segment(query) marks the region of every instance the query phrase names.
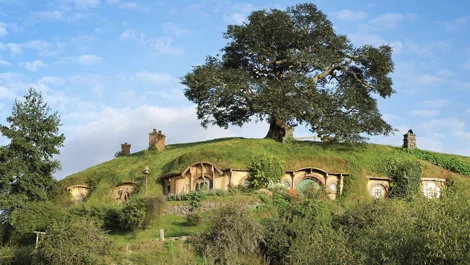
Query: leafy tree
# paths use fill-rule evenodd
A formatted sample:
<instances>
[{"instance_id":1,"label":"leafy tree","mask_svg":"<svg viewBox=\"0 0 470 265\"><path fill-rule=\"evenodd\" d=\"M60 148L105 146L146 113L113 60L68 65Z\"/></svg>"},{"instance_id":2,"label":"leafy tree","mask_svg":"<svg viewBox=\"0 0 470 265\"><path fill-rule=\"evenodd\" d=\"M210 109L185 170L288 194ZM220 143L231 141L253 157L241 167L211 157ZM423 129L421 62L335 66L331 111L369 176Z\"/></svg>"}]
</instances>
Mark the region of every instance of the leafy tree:
<instances>
[{"instance_id":1,"label":"leafy tree","mask_svg":"<svg viewBox=\"0 0 470 265\"><path fill-rule=\"evenodd\" d=\"M259 155L252 158L252 164L250 168L251 184L255 189L266 188L270 183L274 183L278 182L280 178L284 173L285 163L275 156L270 154L262 154L264 155Z\"/></svg>"},{"instance_id":2,"label":"leafy tree","mask_svg":"<svg viewBox=\"0 0 470 265\"><path fill-rule=\"evenodd\" d=\"M7 117L8 126L2 125L0 128L2 135L11 141L8 145L0 147L0 192L0 205L3 210L11 210L17 206L30 201L43 201L47 199L47 192L53 188L56 182L52 175L57 169L60 169L60 162L52 158L60 153L59 148L62 147L65 139L64 135L59 133L60 118L57 112L51 113L50 107L44 102L42 94L30 88L25 96L23 101L15 100L11 116Z\"/></svg>"},{"instance_id":3,"label":"leafy tree","mask_svg":"<svg viewBox=\"0 0 470 265\"><path fill-rule=\"evenodd\" d=\"M384 98L389 97L393 94L392 81L388 75L393 71L392 48L386 44L377 48L369 45L354 47L345 35L336 34L332 24L322 12L313 4L299 4L283 11L278 9L255 11L248 18L248 22L241 25L229 25L224 37L230 41L222 50L222 56L207 56L205 64L195 67L180 80L187 87L184 93L187 98L197 104L197 117L202 120L202 127L212 124L227 128L230 124L240 126L254 118L257 121L266 120L271 124L266 138L282 139L289 128L301 124L310 125L311 131L322 138L333 136L339 140L364 141L362 134L374 135L383 134L387 135L393 131L392 127L383 120L377 108L376 94Z\"/></svg>"},{"instance_id":4,"label":"leafy tree","mask_svg":"<svg viewBox=\"0 0 470 265\"><path fill-rule=\"evenodd\" d=\"M103 264L103 256L109 253L112 245L104 231L99 228L91 221L84 219L72 219L66 222L62 222L55 224L48 230L39 243L37 250L33 252L34 264L63 265L80 265Z\"/></svg>"},{"instance_id":5,"label":"leafy tree","mask_svg":"<svg viewBox=\"0 0 470 265\"><path fill-rule=\"evenodd\" d=\"M259 254L259 245L263 238L262 226L239 205L226 205L219 210L217 215L212 216L208 222L210 225L207 232L200 234L194 239L193 244L198 254L217 264L248 264L240 262L240 258L244 256L255 256Z\"/></svg>"}]
</instances>

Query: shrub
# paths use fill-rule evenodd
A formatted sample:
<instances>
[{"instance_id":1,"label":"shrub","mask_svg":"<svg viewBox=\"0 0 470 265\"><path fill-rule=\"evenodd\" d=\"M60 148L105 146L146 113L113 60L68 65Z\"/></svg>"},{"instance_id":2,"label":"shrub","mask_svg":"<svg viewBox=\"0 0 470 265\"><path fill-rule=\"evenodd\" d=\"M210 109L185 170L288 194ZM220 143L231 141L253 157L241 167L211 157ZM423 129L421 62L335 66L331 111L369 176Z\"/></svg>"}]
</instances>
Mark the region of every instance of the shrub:
<instances>
[{"instance_id":1,"label":"shrub","mask_svg":"<svg viewBox=\"0 0 470 265\"><path fill-rule=\"evenodd\" d=\"M39 243L37 250L33 252L33 264L56 265L81 265L102 264L101 259L102 256L108 254L111 247L111 242L107 239L107 235L91 221L82 218L54 224L42 238Z\"/></svg>"},{"instance_id":2,"label":"shrub","mask_svg":"<svg viewBox=\"0 0 470 265\"><path fill-rule=\"evenodd\" d=\"M219 209L218 214L213 216L209 221L210 226L207 232L196 237L193 243L198 254L203 256L218 264L236 264L240 256L246 255L247 256L259 254L259 245L263 238L262 227L254 218L244 211L244 208L236 205L228 205Z\"/></svg>"},{"instance_id":3,"label":"shrub","mask_svg":"<svg viewBox=\"0 0 470 265\"><path fill-rule=\"evenodd\" d=\"M387 162L387 168L388 174L392 179L390 186L390 197L395 198L410 199L420 194L420 190L422 169L421 165L419 161L407 160L403 160L399 161L395 160L391 160Z\"/></svg>"},{"instance_id":4,"label":"shrub","mask_svg":"<svg viewBox=\"0 0 470 265\"><path fill-rule=\"evenodd\" d=\"M31 231L44 231L57 222L65 221L68 215L63 209L50 203L42 202L29 203L25 208L19 208L12 212L11 217L8 221L14 230L12 235L11 242L17 243L32 244L35 240L35 235Z\"/></svg>"},{"instance_id":5,"label":"shrub","mask_svg":"<svg viewBox=\"0 0 470 265\"><path fill-rule=\"evenodd\" d=\"M202 222L203 218L199 214L195 213L190 213L186 215L186 220L189 226L196 226L200 224Z\"/></svg>"},{"instance_id":6,"label":"shrub","mask_svg":"<svg viewBox=\"0 0 470 265\"><path fill-rule=\"evenodd\" d=\"M133 230L141 228L145 228L153 221L160 216L161 212L165 206L165 201L164 197L155 197L151 198L134 198L128 201L121 211L119 219L120 228L124 230ZM107 224L112 224L113 220L113 213L111 211L108 221L110 222Z\"/></svg>"},{"instance_id":7,"label":"shrub","mask_svg":"<svg viewBox=\"0 0 470 265\"><path fill-rule=\"evenodd\" d=\"M285 163L275 156L270 154L262 154L264 155L259 155L252 158L252 163L250 169L251 184L255 189L265 188L270 184L268 183L278 182L280 178L284 173L284 167Z\"/></svg>"},{"instance_id":8,"label":"shrub","mask_svg":"<svg viewBox=\"0 0 470 265\"><path fill-rule=\"evenodd\" d=\"M298 200L292 201L289 207L279 207L277 217L268 221L266 225L265 241L262 245L263 251L272 264L350 264L350 253L347 246L347 239L344 235L341 230L333 226L333 222L337 206L332 202L328 200L317 200L304 198Z\"/></svg>"}]
</instances>

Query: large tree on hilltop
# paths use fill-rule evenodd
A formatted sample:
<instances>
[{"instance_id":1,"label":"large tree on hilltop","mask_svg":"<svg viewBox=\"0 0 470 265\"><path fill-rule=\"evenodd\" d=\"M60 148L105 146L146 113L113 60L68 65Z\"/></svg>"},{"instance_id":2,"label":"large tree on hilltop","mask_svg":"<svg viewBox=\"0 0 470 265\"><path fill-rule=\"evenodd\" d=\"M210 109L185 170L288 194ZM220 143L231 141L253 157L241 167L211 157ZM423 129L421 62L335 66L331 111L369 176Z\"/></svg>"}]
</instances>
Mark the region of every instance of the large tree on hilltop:
<instances>
[{"instance_id":1,"label":"large tree on hilltop","mask_svg":"<svg viewBox=\"0 0 470 265\"><path fill-rule=\"evenodd\" d=\"M248 21L242 25L229 25L224 37L230 41L222 50L222 56L208 56L205 64L195 67L180 80L186 87L184 94L187 98L197 104L197 115L205 128L209 123L226 128L231 124L241 126L252 119L269 121L270 126L267 138L281 139L287 127L302 124L308 124L312 132L320 137L333 136L340 140L357 141L365 140L360 134L377 135L382 134L387 135L393 131L392 127L384 121L378 110L375 95L385 98L394 93L391 79L388 75L393 71L392 50L390 46L384 45L377 48L369 45L354 47L345 35L336 34L330 21L314 4L301 4L282 11L277 9L256 11L249 14Z\"/></svg>"},{"instance_id":2,"label":"large tree on hilltop","mask_svg":"<svg viewBox=\"0 0 470 265\"><path fill-rule=\"evenodd\" d=\"M60 162L54 159L53 156L60 153L58 149L62 146L65 139L64 135L59 133L60 118L57 112L51 113L51 109L44 101L41 94L30 88L28 92L24 97L23 101L15 100L11 116L7 117L8 126L2 125L0 128L2 135L10 140L10 144L0 147L0 207L3 211L7 211L30 201L42 201L47 199L47 193L55 184L55 180L52 175L56 170L60 169Z\"/></svg>"}]
</instances>

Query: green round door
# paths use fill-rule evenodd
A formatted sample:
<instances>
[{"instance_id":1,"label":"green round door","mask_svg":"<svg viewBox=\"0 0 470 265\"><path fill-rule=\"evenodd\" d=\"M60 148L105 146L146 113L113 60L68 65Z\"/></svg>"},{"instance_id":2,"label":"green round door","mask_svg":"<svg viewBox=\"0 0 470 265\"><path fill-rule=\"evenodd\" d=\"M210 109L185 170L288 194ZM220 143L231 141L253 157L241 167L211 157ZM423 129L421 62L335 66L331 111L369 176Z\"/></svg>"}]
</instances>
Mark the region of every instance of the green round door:
<instances>
[{"instance_id":1,"label":"green round door","mask_svg":"<svg viewBox=\"0 0 470 265\"><path fill-rule=\"evenodd\" d=\"M309 190L311 190L318 191L321 187L320 183L317 181L313 179L304 179L297 184L297 186L296 190L301 193L303 193Z\"/></svg>"}]
</instances>

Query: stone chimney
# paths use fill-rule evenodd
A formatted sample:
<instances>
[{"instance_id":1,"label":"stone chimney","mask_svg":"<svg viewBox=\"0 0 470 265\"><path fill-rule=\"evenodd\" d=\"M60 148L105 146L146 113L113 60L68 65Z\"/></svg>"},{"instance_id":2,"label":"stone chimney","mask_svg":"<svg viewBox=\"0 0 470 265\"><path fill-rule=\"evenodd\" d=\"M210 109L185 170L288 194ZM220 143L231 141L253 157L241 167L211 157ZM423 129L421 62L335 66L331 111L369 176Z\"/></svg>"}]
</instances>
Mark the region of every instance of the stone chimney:
<instances>
[{"instance_id":1,"label":"stone chimney","mask_svg":"<svg viewBox=\"0 0 470 265\"><path fill-rule=\"evenodd\" d=\"M153 132L149 133L149 147L155 146L156 148L159 152L164 151L165 147L165 142L166 136L160 131L157 132L157 129L153 129Z\"/></svg>"},{"instance_id":2,"label":"stone chimney","mask_svg":"<svg viewBox=\"0 0 470 265\"><path fill-rule=\"evenodd\" d=\"M131 144L129 144L126 142L123 144L121 144L121 151L123 155L130 155L130 152Z\"/></svg>"},{"instance_id":3,"label":"stone chimney","mask_svg":"<svg viewBox=\"0 0 470 265\"><path fill-rule=\"evenodd\" d=\"M404 133L403 148L413 149L417 148L416 143L416 136L411 129L405 134Z\"/></svg>"}]
</instances>

